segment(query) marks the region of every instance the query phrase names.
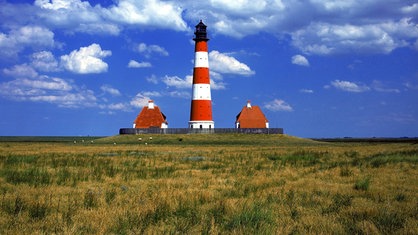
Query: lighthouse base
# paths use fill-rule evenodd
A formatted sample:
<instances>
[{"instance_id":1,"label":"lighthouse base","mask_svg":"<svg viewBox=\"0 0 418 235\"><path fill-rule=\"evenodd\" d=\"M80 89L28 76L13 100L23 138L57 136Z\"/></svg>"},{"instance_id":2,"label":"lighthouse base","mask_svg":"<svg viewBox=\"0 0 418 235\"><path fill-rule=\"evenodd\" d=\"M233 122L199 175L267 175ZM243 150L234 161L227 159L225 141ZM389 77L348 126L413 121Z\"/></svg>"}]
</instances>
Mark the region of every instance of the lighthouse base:
<instances>
[{"instance_id":1,"label":"lighthouse base","mask_svg":"<svg viewBox=\"0 0 418 235\"><path fill-rule=\"evenodd\" d=\"M189 128L192 129L208 129L210 130L214 129L214 122L212 121L189 121Z\"/></svg>"}]
</instances>

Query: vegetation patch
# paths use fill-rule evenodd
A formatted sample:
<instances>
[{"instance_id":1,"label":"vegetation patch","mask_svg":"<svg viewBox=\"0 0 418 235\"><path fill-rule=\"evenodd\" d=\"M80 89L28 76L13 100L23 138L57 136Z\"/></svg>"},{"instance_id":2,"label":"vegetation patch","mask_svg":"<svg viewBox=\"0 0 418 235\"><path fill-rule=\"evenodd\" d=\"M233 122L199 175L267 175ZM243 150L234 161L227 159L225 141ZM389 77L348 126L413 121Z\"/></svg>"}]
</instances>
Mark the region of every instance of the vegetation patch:
<instances>
[{"instance_id":1,"label":"vegetation patch","mask_svg":"<svg viewBox=\"0 0 418 235\"><path fill-rule=\"evenodd\" d=\"M418 200L416 196L416 182L418 154L418 145L400 142L339 142L325 143L282 135L265 135L216 134L212 135L147 135L117 136L95 139L59 140L30 138L23 142L15 140L0 143L0 231L5 234L31 233L36 234L263 234L418 234L417 222Z\"/></svg>"}]
</instances>

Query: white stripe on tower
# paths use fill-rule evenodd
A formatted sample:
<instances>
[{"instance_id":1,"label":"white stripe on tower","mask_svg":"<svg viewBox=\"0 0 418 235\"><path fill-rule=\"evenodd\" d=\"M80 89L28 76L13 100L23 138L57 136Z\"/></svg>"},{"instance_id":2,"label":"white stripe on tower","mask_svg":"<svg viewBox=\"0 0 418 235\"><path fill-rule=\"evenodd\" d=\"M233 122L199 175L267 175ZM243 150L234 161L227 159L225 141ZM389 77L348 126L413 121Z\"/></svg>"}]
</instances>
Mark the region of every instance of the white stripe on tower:
<instances>
[{"instance_id":1,"label":"white stripe on tower","mask_svg":"<svg viewBox=\"0 0 418 235\"><path fill-rule=\"evenodd\" d=\"M193 84L192 97L190 117L189 126L192 129L210 129L214 128L214 123L212 117L211 92L210 85L209 68L207 42L208 40L206 30L206 24L205 26L201 20L197 26L196 24L195 38L193 39L195 42L195 60L193 76Z\"/></svg>"}]
</instances>

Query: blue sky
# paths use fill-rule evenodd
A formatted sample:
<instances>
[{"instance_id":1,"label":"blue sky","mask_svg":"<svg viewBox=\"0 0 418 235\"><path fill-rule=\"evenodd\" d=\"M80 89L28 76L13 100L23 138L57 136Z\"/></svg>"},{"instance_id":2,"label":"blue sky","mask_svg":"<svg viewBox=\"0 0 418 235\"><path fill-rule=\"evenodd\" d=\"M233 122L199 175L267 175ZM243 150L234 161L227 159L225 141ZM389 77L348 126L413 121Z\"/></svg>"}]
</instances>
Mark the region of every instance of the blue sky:
<instances>
[{"instance_id":1,"label":"blue sky","mask_svg":"<svg viewBox=\"0 0 418 235\"><path fill-rule=\"evenodd\" d=\"M215 127L233 128L236 116L248 100L261 107L272 127L283 127L286 134L304 137L387 137L418 136L418 1L403 0L383 2L378 0L359 1L314 0L306 1L284 0L209 0L205 1L187 0L172 1L152 0L106 0L102 1L62 0L10 1L0 0L0 135L115 135L122 127L130 127L143 106L152 98L166 115L170 127L186 128L189 121L194 50L193 37L194 27L201 19L207 25L213 109Z\"/></svg>"}]
</instances>

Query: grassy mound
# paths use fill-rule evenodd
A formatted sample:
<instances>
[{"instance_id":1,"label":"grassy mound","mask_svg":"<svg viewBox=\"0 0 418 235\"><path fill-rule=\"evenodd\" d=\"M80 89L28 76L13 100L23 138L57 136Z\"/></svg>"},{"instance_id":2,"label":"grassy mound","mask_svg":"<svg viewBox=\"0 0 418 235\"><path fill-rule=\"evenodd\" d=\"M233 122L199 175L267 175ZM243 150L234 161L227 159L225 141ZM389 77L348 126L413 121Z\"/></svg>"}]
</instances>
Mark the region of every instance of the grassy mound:
<instances>
[{"instance_id":1,"label":"grassy mound","mask_svg":"<svg viewBox=\"0 0 418 235\"><path fill-rule=\"evenodd\" d=\"M134 144L143 143L161 145L247 145L251 146L284 145L311 145L321 143L316 141L286 135L276 134L237 134L187 134L165 135L152 134L134 135L120 135L102 138L95 140L96 143L109 144Z\"/></svg>"}]
</instances>

